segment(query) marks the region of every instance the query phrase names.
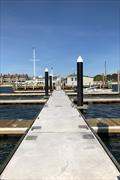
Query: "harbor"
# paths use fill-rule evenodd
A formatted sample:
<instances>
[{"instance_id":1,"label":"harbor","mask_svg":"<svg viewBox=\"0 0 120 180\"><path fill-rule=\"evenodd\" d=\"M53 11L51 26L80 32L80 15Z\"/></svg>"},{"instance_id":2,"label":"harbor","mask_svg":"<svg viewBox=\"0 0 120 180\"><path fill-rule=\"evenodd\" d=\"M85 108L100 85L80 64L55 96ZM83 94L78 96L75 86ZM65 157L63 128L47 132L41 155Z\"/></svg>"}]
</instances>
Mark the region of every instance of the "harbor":
<instances>
[{"instance_id":1,"label":"harbor","mask_svg":"<svg viewBox=\"0 0 120 180\"><path fill-rule=\"evenodd\" d=\"M13 1L1 0L1 20L0 24L1 36L0 69L0 180L120 180L120 62L119 21L120 1L116 0L98 1L83 1L79 0L75 1L68 0L60 1L51 0L47 1L22 0Z\"/></svg>"},{"instance_id":2,"label":"harbor","mask_svg":"<svg viewBox=\"0 0 120 180\"><path fill-rule=\"evenodd\" d=\"M77 108L80 113L82 112L82 117L84 117L85 122L87 126L91 128L93 132L98 134L102 141L100 142L105 141L101 138L108 136L107 140L114 137L116 135L118 140L119 138L120 129L119 116L120 118L119 113L115 117L110 115L109 114L109 118L97 116L95 118L89 115L89 112L94 108L95 110L94 104L95 106L100 104L104 106L104 104L111 106L111 104L113 104L119 108L120 101L118 92L111 92L107 90L107 93L105 90L100 92L87 92L89 93L84 92L84 96L83 101L84 105L82 106L77 106L76 95L78 94L72 90L65 90L65 94L69 97L71 102L76 109L77 111ZM21 106L27 107L25 106L32 107L33 105L37 106L40 105L41 107L48 106L46 103L50 101L47 99L49 99L48 93L46 98L46 90L38 92L34 91L35 92L30 92L26 90L21 92L11 91L11 93L7 92L8 93L1 93L0 96L0 106L4 106L3 107L7 106L11 106L11 108L17 105L18 107ZM26 134L32 126L36 120L31 118L31 116L27 117L27 111L26 114L26 119L22 118L21 114L15 118L13 114L13 117L12 115L10 120L8 120L9 115L8 113L8 117L6 116L5 120L3 120L1 115L0 124L0 133L1 139L6 139L6 140L12 136L12 138L19 138L23 136L26 136ZM112 156L113 158L111 159L118 158L115 160L115 164L118 164L117 167L119 166L119 156L114 155L114 151L110 148L110 150L114 156ZM86 125L81 125L80 124L81 128L85 126ZM51 93L49 90L49 95L51 95ZM3 170L3 164L2 166L1 170L2 168ZM85 113L88 112L88 115ZM94 112L95 116L96 112ZM10 112L14 112L14 109L13 111ZM106 139L105 142L103 143L106 143ZM50 98L51 99L53 95ZM90 107L93 106L92 108ZM4 119L4 114L3 117ZM119 155L119 150L118 153Z\"/></svg>"},{"instance_id":3,"label":"harbor","mask_svg":"<svg viewBox=\"0 0 120 180\"><path fill-rule=\"evenodd\" d=\"M119 93L117 92L108 92L102 91L98 93L94 92L89 92L88 94L84 93L84 97L83 100L84 106L77 106L76 103L76 97L77 93L72 90L71 93L68 89L68 91L65 91L66 96L69 96L71 100L70 100L73 105L72 106L77 109L83 113L83 117L85 116L84 120L85 120L86 125L91 128L93 132L98 134L101 138L105 136L104 135L108 137L108 139L109 139L116 135L119 138L118 134L120 133L120 125L119 121L120 119L115 117L111 118L112 117L110 114L110 118L99 117L99 118L96 117L94 118L91 116L84 114L88 111L90 111L94 108L95 110L94 104L105 104L110 106L110 104L114 104L114 106L118 106L119 108ZM20 106L24 106L28 105L28 107L33 105L37 106L40 104L43 108L45 103L45 107L49 106L48 105L47 101L49 102L51 100L47 100L49 97L46 98L46 94L48 90L47 89L43 92L36 92L32 93L27 91L28 90L22 92L16 93L16 91L9 93L1 93L0 98L0 102L1 106L11 106L11 107L15 105ZM12 119L8 121L7 116L5 120L0 119L0 135L2 139L10 138L13 135L16 140L16 137L24 136L25 138L26 134L26 133L30 131L30 128L34 129L32 131L38 130L37 126L35 124L35 129L34 127L35 119L28 118L18 119L13 120L14 116L10 118ZM119 166L119 156L114 155L114 152L110 149L112 153L117 159L118 161L113 162ZM85 125L80 125L80 127L84 129ZM4 169L6 165L1 167ZM40 113L37 118L39 119L39 117L41 113ZM58 107L60 106L61 108L61 105L57 105ZM91 105L93 105L93 108L91 108ZM112 155L112 161L114 158ZM49 95L51 94L49 90ZM119 117L119 113L118 116L116 117ZM53 95L50 98L51 99ZM94 114L96 114L95 111Z\"/></svg>"},{"instance_id":4,"label":"harbor","mask_svg":"<svg viewBox=\"0 0 120 180\"><path fill-rule=\"evenodd\" d=\"M61 91L53 92L53 94L48 101L46 105L38 116L30 129L24 138L21 144L3 172L0 178L6 180L12 179L14 180L18 178L23 179L50 179L54 178L57 179L74 178L79 179L80 177L86 179L90 176L92 179L96 179L96 175L98 179L118 179L119 173L117 169L112 162L107 154L106 154L94 135L89 128L83 119L75 108L71 106L71 102L66 95ZM81 156L77 156L77 152L81 153ZM24 171L20 168L29 169L26 171ZM80 150L74 153L76 148ZM89 155L89 163L87 160ZM86 175L86 170L89 172ZM42 170L40 172L37 168ZM71 114L68 114L70 110ZM85 165L87 162L87 168ZM109 171L107 170L109 165ZM92 171L93 167L95 171ZM28 153L26 157L26 152ZM100 160L102 156L102 161ZM36 162L38 162L36 167ZM101 175L104 174L104 177ZM32 173L30 173L32 169ZM75 170L75 174L73 173Z\"/></svg>"}]
</instances>

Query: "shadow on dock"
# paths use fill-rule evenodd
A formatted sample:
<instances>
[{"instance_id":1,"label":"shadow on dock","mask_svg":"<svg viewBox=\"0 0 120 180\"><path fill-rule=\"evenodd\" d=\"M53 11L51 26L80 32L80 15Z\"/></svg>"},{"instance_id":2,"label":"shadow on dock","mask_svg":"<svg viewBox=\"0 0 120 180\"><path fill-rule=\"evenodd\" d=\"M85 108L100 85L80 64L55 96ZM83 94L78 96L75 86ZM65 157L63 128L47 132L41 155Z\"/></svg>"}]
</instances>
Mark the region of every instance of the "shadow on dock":
<instances>
[{"instance_id":1,"label":"shadow on dock","mask_svg":"<svg viewBox=\"0 0 120 180\"><path fill-rule=\"evenodd\" d=\"M103 135L104 132L104 136L108 137L109 135L109 125L105 123L101 122L97 123L98 130L97 133L100 137Z\"/></svg>"}]
</instances>

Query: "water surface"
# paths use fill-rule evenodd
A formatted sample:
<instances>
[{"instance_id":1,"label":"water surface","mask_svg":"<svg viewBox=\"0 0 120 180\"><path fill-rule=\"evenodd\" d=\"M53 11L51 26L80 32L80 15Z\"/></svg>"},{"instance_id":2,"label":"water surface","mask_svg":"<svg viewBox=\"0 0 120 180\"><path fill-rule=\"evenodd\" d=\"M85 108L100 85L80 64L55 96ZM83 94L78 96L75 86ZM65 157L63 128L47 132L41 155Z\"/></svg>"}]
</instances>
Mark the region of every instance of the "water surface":
<instances>
[{"instance_id":1,"label":"water surface","mask_svg":"<svg viewBox=\"0 0 120 180\"><path fill-rule=\"evenodd\" d=\"M20 136L16 137L12 137L4 138L0 136L0 169L3 164L7 159L10 154L13 150L15 146L20 139Z\"/></svg>"},{"instance_id":2,"label":"water surface","mask_svg":"<svg viewBox=\"0 0 120 180\"><path fill-rule=\"evenodd\" d=\"M120 103L108 103L104 104L106 103L102 104L104 103L100 104L100 103L98 104L89 104L88 107L90 107L86 110L84 110L84 115L86 119L91 118L120 118Z\"/></svg>"},{"instance_id":3,"label":"water surface","mask_svg":"<svg viewBox=\"0 0 120 180\"><path fill-rule=\"evenodd\" d=\"M108 137L102 136L100 136L102 141L104 142L104 143L115 158L118 162L120 165L120 134L116 135L113 135Z\"/></svg>"},{"instance_id":4,"label":"water surface","mask_svg":"<svg viewBox=\"0 0 120 180\"><path fill-rule=\"evenodd\" d=\"M15 105L17 104L13 105L15 104L11 104L9 105L0 105L0 120L10 120L23 119L28 120L35 119L42 109L43 105L27 104L23 105L25 104L19 104Z\"/></svg>"},{"instance_id":5,"label":"water surface","mask_svg":"<svg viewBox=\"0 0 120 180\"><path fill-rule=\"evenodd\" d=\"M0 93L13 93L14 92L12 87L0 87Z\"/></svg>"}]
</instances>

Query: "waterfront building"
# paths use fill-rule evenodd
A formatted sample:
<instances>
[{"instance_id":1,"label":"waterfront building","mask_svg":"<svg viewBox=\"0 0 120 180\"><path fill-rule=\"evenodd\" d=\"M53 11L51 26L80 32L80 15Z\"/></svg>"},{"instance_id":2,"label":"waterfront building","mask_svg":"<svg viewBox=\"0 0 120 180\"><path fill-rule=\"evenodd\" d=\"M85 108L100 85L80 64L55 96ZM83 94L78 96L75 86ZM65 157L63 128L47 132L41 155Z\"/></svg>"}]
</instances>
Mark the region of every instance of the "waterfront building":
<instances>
[{"instance_id":1,"label":"waterfront building","mask_svg":"<svg viewBox=\"0 0 120 180\"><path fill-rule=\"evenodd\" d=\"M71 74L67 76L66 80L66 84L65 85L69 87L76 87L77 85L77 76L74 72L74 74ZM93 77L85 76L83 78L83 86L85 87L89 87L93 85Z\"/></svg>"},{"instance_id":2,"label":"waterfront building","mask_svg":"<svg viewBox=\"0 0 120 180\"><path fill-rule=\"evenodd\" d=\"M0 74L0 83L3 84L10 84L16 82L24 82L28 80L29 79L27 74Z\"/></svg>"}]
</instances>

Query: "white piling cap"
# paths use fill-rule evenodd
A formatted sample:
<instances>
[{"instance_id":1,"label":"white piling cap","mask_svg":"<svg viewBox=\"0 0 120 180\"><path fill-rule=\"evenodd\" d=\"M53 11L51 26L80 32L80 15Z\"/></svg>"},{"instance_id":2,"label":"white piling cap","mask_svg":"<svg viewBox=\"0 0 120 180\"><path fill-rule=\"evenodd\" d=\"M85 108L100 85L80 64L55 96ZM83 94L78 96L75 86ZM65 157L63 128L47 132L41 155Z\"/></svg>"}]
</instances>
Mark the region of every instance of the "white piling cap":
<instances>
[{"instance_id":1,"label":"white piling cap","mask_svg":"<svg viewBox=\"0 0 120 180\"><path fill-rule=\"evenodd\" d=\"M83 60L81 56L79 56L77 60L77 62L83 62Z\"/></svg>"},{"instance_id":2,"label":"white piling cap","mask_svg":"<svg viewBox=\"0 0 120 180\"><path fill-rule=\"evenodd\" d=\"M48 72L48 70L49 69L45 68L45 72Z\"/></svg>"},{"instance_id":3,"label":"white piling cap","mask_svg":"<svg viewBox=\"0 0 120 180\"><path fill-rule=\"evenodd\" d=\"M49 75L50 76L52 76L51 72Z\"/></svg>"}]
</instances>

